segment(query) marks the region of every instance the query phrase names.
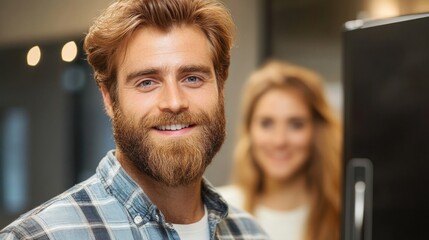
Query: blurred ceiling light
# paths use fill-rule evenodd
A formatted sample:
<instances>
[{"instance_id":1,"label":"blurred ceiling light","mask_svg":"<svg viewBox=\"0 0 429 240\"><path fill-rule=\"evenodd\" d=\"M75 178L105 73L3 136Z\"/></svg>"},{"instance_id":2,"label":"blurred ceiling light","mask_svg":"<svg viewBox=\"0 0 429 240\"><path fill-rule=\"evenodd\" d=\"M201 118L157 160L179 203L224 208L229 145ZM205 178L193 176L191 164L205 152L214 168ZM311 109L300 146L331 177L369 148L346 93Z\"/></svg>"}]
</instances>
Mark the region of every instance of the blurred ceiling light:
<instances>
[{"instance_id":1,"label":"blurred ceiling light","mask_svg":"<svg viewBox=\"0 0 429 240\"><path fill-rule=\"evenodd\" d=\"M30 66L36 66L39 62L41 58L41 51L39 47L40 46L34 46L28 51L27 56L27 64Z\"/></svg>"},{"instance_id":2,"label":"blurred ceiling light","mask_svg":"<svg viewBox=\"0 0 429 240\"><path fill-rule=\"evenodd\" d=\"M77 46L75 42L73 41L69 41L71 42L68 42L63 46L61 54L63 61L67 62L71 62L76 58L77 54Z\"/></svg>"},{"instance_id":3,"label":"blurred ceiling light","mask_svg":"<svg viewBox=\"0 0 429 240\"><path fill-rule=\"evenodd\" d=\"M394 0L372 0L371 3L370 7L371 17L374 18L383 18L397 16L400 14L399 4L398 1Z\"/></svg>"}]
</instances>

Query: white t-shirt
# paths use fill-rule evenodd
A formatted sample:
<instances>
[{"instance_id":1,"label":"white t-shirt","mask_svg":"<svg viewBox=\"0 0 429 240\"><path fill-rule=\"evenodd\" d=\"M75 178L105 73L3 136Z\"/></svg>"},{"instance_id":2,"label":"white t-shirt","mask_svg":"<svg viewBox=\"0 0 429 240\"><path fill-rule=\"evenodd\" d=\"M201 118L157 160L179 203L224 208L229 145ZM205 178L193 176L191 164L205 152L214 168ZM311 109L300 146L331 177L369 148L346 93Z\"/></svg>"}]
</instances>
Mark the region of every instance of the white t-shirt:
<instances>
[{"instance_id":1,"label":"white t-shirt","mask_svg":"<svg viewBox=\"0 0 429 240\"><path fill-rule=\"evenodd\" d=\"M204 205L204 216L197 222L190 224L173 224L175 230L178 232L180 239L187 240L209 240L210 238L209 233L208 216L207 209Z\"/></svg>"},{"instance_id":2,"label":"white t-shirt","mask_svg":"<svg viewBox=\"0 0 429 240\"><path fill-rule=\"evenodd\" d=\"M307 205L290 211L281 211L275 210L259 205L255 209L255 217L261 226L271 238L273 240L302 240L304 236L304 227L308 217L309 209ZM230 185L217 188L218 191L228 203L239 208L243 208L244 202L244 196L241 190L235 186Z\"/></svg>"}]
</instances>

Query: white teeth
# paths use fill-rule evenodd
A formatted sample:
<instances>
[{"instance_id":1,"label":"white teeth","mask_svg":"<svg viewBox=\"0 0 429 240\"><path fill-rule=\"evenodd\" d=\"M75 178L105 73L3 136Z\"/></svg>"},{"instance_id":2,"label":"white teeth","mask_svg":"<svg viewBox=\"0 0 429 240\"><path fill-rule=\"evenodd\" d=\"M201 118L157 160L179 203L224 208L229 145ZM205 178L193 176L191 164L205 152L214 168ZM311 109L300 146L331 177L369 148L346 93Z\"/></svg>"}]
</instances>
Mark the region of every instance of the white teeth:
<instances>
[{"instance_id":1,"label":"white teeth","mask_svg":"<svg viewBox=\"0 0 429 240\"><path fill-rule=\"evenodd\" d=\"M189 124L173 124L169 125L164 125L156 127L159 130L165 131L166 130L173 131L178 130L189 127Z\"/></svg>"}]
</instances>

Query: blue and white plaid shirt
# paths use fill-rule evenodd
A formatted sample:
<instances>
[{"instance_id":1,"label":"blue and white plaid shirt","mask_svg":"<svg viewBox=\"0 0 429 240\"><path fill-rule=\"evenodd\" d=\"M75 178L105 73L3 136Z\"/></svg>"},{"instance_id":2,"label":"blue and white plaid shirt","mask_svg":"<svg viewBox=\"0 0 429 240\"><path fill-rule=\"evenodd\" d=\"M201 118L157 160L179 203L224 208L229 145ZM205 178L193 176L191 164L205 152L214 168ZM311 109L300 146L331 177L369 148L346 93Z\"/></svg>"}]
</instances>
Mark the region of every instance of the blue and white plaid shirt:
<instances>
[{"instance_id":1,"label":"blue and white plaid shirt","mask_svg":"<svg viewBox=\"0 0 429 240\"><path fill-rule=\"evenodd\" d=\"M137 184L124 170L114 156L114 151L110 151L100 162L95 175L42 205L25 214L5 228L0 231L0 239L4 240L21 239L36 239L40 240L55 239L65 240L70 239L98 239L102 240L115 239L149 239L153 240L180 239L172 224L165 221L164 216ZM232 207L228 207L224 200L214 191L212 186L205 180L203 180L203 199L208 211L210 239L250 239L257 240L269 239L266 235L250 216Z\"/></svg>"}]
</instances>

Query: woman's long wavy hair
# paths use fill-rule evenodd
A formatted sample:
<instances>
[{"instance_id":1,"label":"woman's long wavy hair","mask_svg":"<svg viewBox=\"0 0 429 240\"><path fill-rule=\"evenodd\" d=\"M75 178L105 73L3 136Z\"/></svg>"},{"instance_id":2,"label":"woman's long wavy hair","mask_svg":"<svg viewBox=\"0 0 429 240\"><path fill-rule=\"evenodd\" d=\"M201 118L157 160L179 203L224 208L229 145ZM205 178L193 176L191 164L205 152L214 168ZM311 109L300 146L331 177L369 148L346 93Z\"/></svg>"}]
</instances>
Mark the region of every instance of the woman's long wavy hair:
<instances>
[{"instance_id":1,"label":"woman's long wavy hair","mask_svg":"<svg viewBox=\"0 0 429 240\"><path fill-rule=\"evenodd\" d=\"M306 175L311 194L310 210L305 235L305 240L334 240L339 239L340 219L340 195L341 183L340 179L341 133L341 125L336 115L329 105L324 95L321 80L318 75L307 69L276 60L271 60L253 74L245 86L242 102L242 113L239 127L238 144L235 152L234 181L243 191L245 196L244 208L251 213L254 213L256 203L262 191L264 179L261 170L256 164L251 150L250 127L255 106L261 96L273 89L278 88L292 89L300 93L305 99L311 111L314 127L314 139Z\"/></svg>"}]
</instances>

